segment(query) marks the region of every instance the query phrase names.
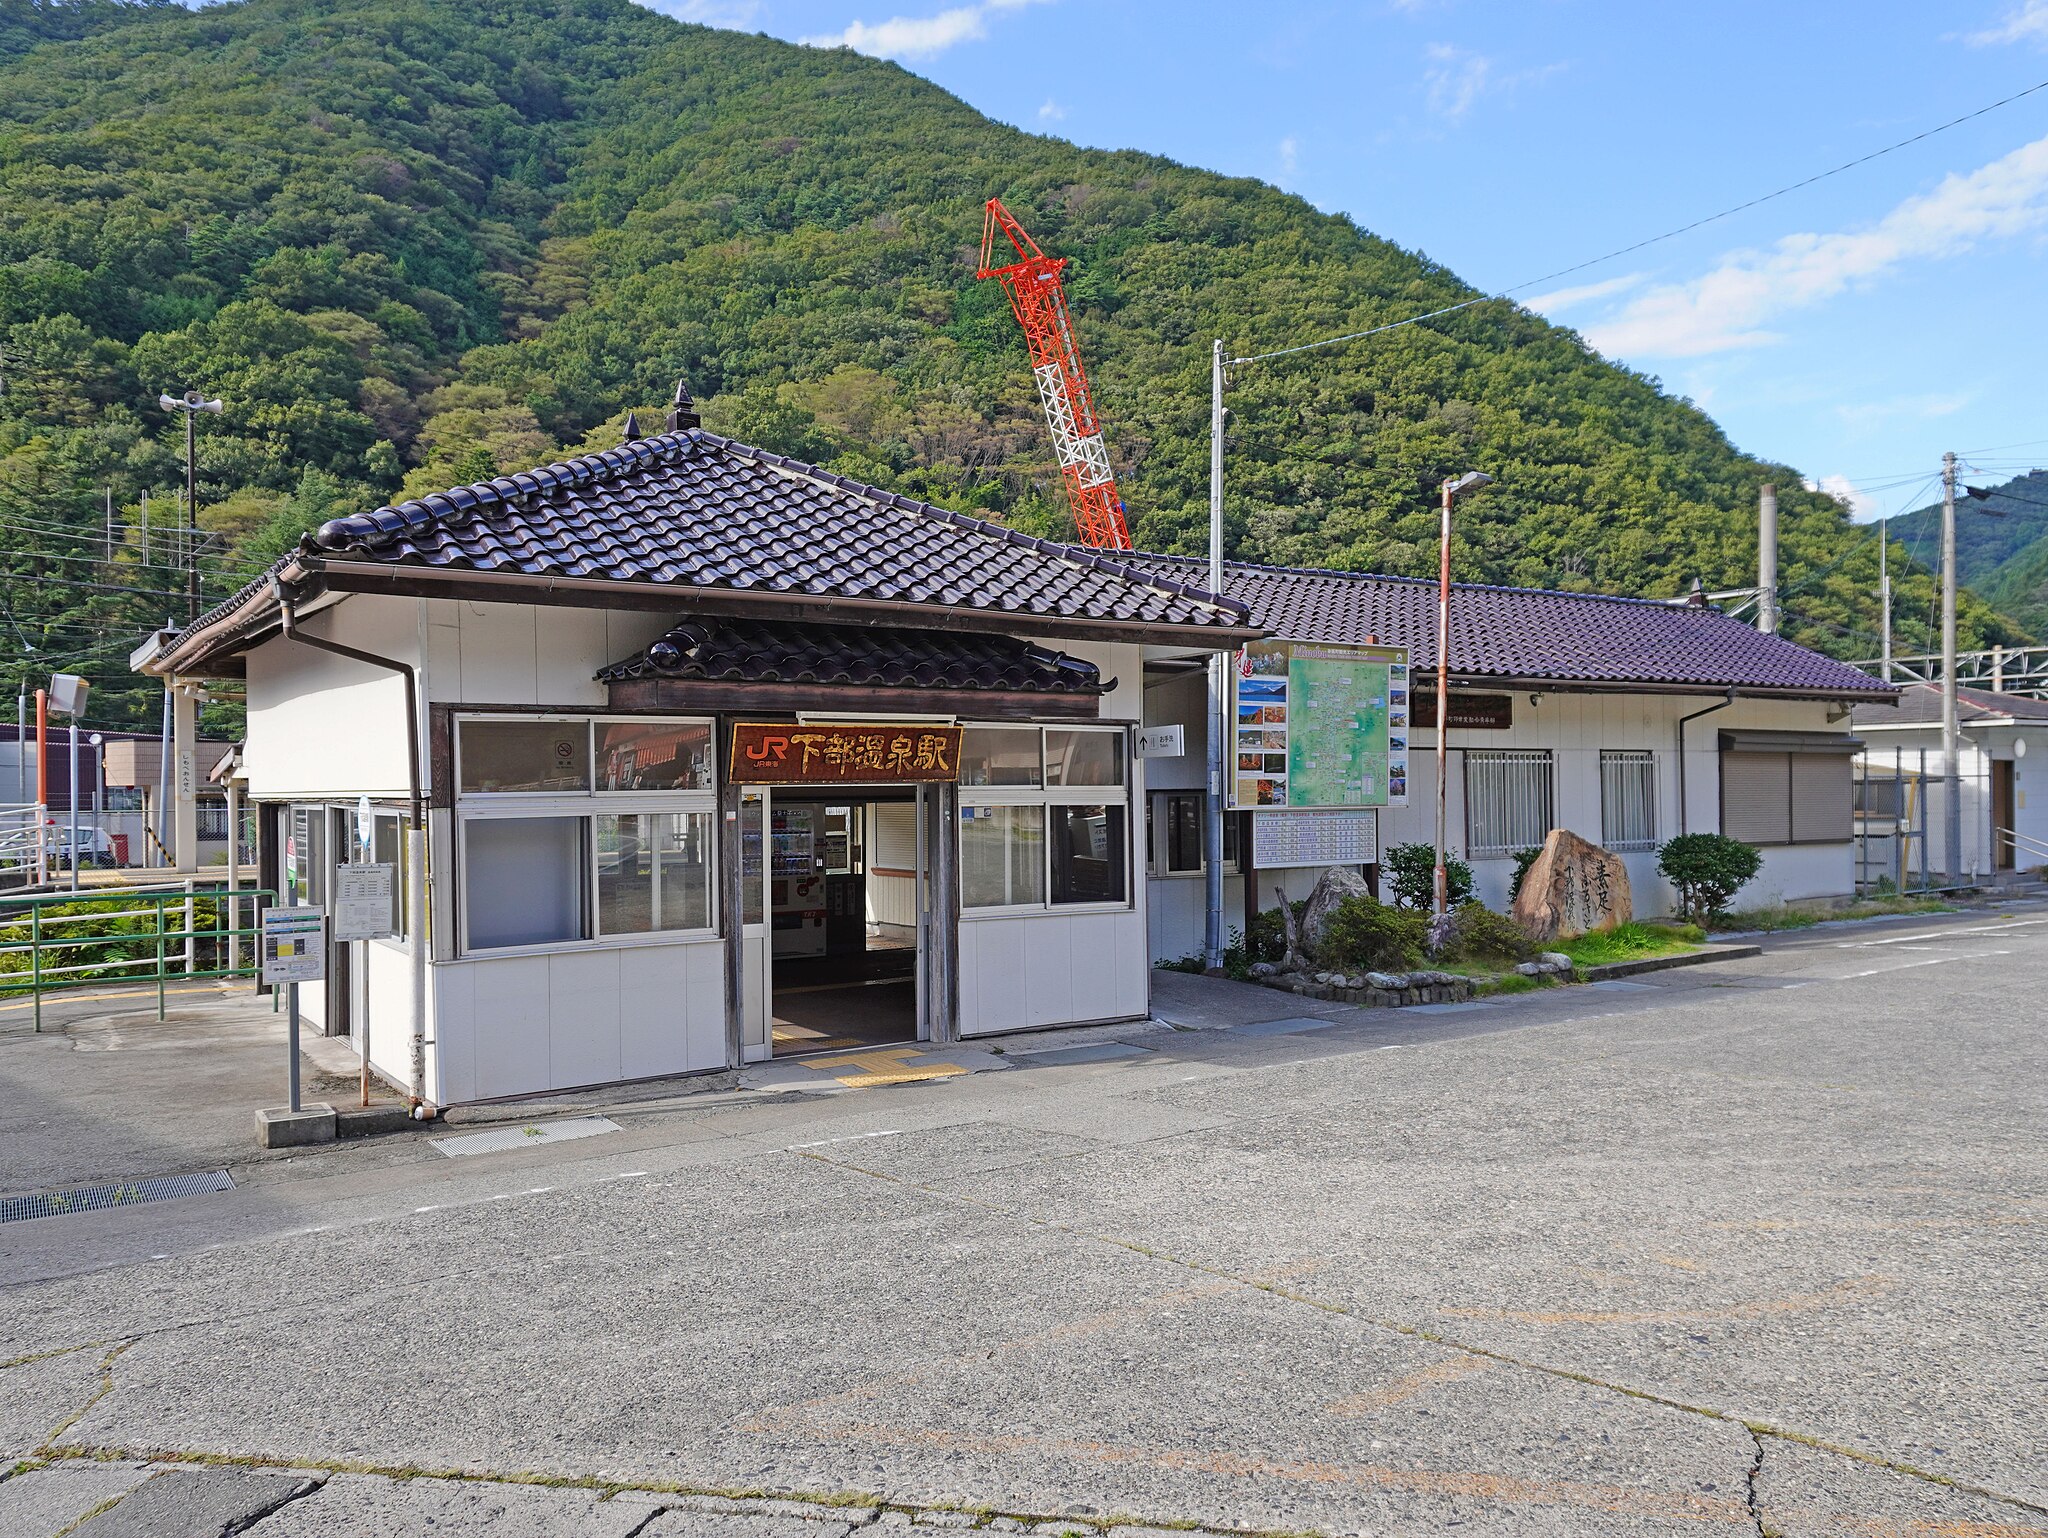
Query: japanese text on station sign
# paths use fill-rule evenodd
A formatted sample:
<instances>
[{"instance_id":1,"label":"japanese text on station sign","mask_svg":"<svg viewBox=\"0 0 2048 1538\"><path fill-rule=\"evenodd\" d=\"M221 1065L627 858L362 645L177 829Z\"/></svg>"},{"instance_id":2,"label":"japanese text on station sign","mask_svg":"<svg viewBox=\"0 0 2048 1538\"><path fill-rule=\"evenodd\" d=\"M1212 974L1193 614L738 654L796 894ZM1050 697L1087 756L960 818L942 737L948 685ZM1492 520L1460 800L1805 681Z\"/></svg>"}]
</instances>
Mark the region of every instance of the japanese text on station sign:
<instances>
[{"instance_id":1,"label":"japanese text on station sign","mask_svg":"<svg viewBox=\"0 0 2048 1538\"><path fill-rule=\"evenodd\" d=\"M954 725L777 724L735 723L733 730L728 776L733 783L800 784L954 782L958 777L962 728Z\"/></svg>"}]
</instances>

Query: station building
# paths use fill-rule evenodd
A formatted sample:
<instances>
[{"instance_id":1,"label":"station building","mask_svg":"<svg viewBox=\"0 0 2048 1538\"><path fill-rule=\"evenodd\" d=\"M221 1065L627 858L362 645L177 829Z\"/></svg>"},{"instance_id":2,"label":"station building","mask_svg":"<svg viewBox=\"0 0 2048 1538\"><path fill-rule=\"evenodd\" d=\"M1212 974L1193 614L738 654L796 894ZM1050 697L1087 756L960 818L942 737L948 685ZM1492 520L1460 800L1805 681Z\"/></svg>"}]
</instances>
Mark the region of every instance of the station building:
<instances>
[{"instance_id":1,"label":"station building","mask_svg":"<svg viewBox=\"0 0 2048 1538\"><path fill-rule=\"evenodd\" d=\"M1205 674L1211 660L1267 636L1411 647L1418 698L1434 671L1432 588L1392 579L1233 566L1215 596L1199 563L1062 546L707 433L683 398L664 431L591 455L330 522L212 613L147 645L137 661L179 690L230 677L246 690L247 731L236 772L259 812L264 886L327 907L335 866L366 859L402 868L394 938L337 946L305 1012L329 1034L363 1033L380 1074L439 1106L739 1066L785 1054L1143 1018L1154 964L1201 948ZM1512 851L1561 824L1626 850L1641 893L1656 894L1653 845L1679 828L1749 830L1767 845L1765 888L1783 897L1850 891L1847 710L1893 690L1706 608L1462 587L1453 599L1452 826L1489 902L1503 901ZM1257 870L1249 812L1229 816L1230 921L1313 883L1317 867ZM1433 727L1415 723L1411 804L1377 813L1379 845L1432 836ZM1140 756L1141 731L1182 726L1169 756Z\"/></svg>"}]
</instances>

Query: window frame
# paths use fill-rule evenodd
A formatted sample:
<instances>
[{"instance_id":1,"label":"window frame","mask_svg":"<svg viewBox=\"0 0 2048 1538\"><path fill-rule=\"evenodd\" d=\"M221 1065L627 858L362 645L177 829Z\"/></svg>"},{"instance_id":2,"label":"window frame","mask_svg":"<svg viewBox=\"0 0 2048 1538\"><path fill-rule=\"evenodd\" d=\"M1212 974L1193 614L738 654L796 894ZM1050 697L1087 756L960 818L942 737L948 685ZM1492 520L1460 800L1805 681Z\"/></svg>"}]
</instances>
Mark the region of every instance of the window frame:
<instances>
[{"instance_id":1,"label":"window frame","mask_svg":"<svg viewBox=\"0 0 2048 1538\"><path fill-rule=\"evenodd\" d=\"M1557 826L1557 773L1556 752L1548 748L1462 749L1462 762L1466 859L1512 859L1520 849L1543 843L1550 829ZM1511 765L1541 763L1544 769L1544 829L1533 839L1512 840L1501 844L1481 844L1474 838L1474 811L1475 805L1473 769L1475 764L1494 764Z\"/></svg>"},{"instance_id":2,"label":"window frame","mask_svg":"<svg viewBox=\"0 0 2048 1538\"><path fill-rule=\"evenodd\" d=\"M1617 853L1653 853L1658 847L1658 756L1654 749L1601 748L1598 757L1601 793L1601 846ZM1643 805L1647 830L1642 838L1618 839L1611 838L1609 764L1642 770Z\"/></svg>"},{"instance_id":3,"label":"window frame","mask_svg":"<svg viewBox=\"0 0 2048 1538\"><path fill-rule=\"evenodd\" d=\"M707 942L722 937L723 895L719 866L717 718L710 716L562 711L524 712L460 712L452 720L455 795L453 807L458 956L466 960ZM513 946L473 946L470 935L468 889L468 828L472 822L519 818L574 817L582 822L582 884L579 894L585 932L580 938ZM702 815L708 819L709 923L703 928L604 933L600 921L597 818L634 814ZM462 737L465 723L582 722L585 732L590 788L578 791L518 791L462 792ZM710 786L690 790L600 790L596 732L599 724L703 725L709 729L711 746Z\"/></svg>"},{"instance_id":4,"label":"window frame","mask_svg":"<svg viewBox=\"0 0 2048 1538\"><path fill-rule=\"evenodd\" d=\"M952 833L957 869L962 858L960 812L972 806L1033 806L1043 809L1041 845L1041 900L1032 903L969 907L962 891L959 912L962 920L1128 912L1136 908L1139 867L1136 842L1138 819L1133 816L1132 782L1136 774L1130 726L1065 721L1041 723L997 722L963 722L964 730L1036 731L1039 739L1039 785L959 785ZM1117 806L1124 809L1123 850L1124 894L1119 900L1054 903L1052 811L1056 806ZM1048 785L1047 732L1094 732L1118 738L1119 783L1108 785Z\"/></svg>"}]
</instances>

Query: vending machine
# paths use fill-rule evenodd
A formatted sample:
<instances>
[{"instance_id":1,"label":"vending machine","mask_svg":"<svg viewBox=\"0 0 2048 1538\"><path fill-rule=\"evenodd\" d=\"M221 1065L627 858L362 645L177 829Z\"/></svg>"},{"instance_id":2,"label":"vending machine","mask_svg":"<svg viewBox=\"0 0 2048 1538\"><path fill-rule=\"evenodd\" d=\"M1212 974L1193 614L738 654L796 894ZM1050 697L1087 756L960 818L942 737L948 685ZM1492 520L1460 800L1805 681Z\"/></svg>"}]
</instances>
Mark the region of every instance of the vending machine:
<instances>
[{"instance_id":1,"label":"vending machine","mask_svg":"<svg viewBox=\"0 0 2048 1538\"><path fill-rule=\"evenodd\" d=\"M827 949L826 876L820 856L819 823L820 808L805 805L773 806L770 817L770 908L773 956L803 957L824 955Z\"/></svg>"}]
</instances>

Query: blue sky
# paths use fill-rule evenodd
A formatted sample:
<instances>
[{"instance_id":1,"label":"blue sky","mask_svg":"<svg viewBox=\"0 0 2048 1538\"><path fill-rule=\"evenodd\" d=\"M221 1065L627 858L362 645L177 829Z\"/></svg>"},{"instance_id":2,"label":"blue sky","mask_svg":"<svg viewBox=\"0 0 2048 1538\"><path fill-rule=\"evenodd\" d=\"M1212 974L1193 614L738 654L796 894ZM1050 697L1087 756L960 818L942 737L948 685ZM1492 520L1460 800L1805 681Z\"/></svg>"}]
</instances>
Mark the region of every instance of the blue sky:
<instances>
[{"instance_id":1,"label":"blue sky","mask_svg":"<svg viewBox=\"0 0 2048 1538\"><path fill-rule=\"evenodd\" d=\"M996 119L1093 147L1136 148L1274 183L1497 292L1692 221L1958 117L2048 78L2048 0L1811 0L1672 5L1629 0L1406 0L1143 3L1133 0L648 0L671 15L893 57ZM2040 283L2048 233L2048 90L1816 186L1518 297L1710 412L1743 450L1784 461L1853 499L1861 517L1920 504L1943 449L1964 450L1980 482L2048 461L2048 319Z\"/></svg>"}]
</instances>

